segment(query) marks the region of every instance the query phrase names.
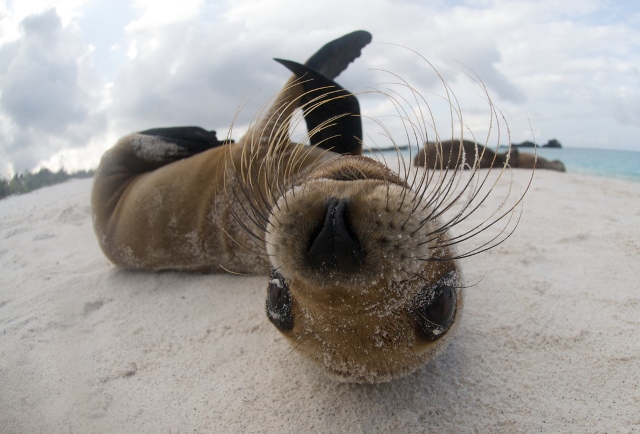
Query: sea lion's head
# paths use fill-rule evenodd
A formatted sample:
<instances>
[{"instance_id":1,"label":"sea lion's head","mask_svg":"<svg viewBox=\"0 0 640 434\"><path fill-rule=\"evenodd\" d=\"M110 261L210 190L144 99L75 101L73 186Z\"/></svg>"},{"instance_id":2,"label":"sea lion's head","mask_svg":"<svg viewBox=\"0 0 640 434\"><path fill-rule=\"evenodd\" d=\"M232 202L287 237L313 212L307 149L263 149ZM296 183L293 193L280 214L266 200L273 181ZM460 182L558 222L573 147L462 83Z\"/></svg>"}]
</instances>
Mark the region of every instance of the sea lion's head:
<instances>
[{"instance_id":1,"label":"sea lion's head","mask_svg":"<svg viewBox=\"0 0 640 434\"><path fill-rule=\"evenodd\" d=\"M461 279L454 255L440 221L434 217L425 199L385 166L368 157L341 156L313 171L304 182L285 192L273 208L266 230L267 252L273 267L268 287L266 307L269 319L292 343L296 348L337 379L352 382L376 382L387 381L413 371L435 356L451 335L462 308Z\"/></svg>"},{"instance_id":2,"label":"sea lion's head","mask_svg":"<svg viewBox=\"0 0 640 434\"><path fill-rule=\"evenodd\" d=\"M392 172L384 163L359 155L363 140L358 98L332 81L370 39L358 31L325 46L304 65L280 60L294 75L239 143L243 156L233 163L234 179L241 181L233 190L233 198L245 203L235 217L272 265L266 293L266 309L269 320L290 340L292 347L311 359L329 375L342 381L377 383L400 377L420 368L442 350L451 337L462 313L463 284L458 261L497 246L513 232L507 227L521 198L511 207L504 201L499 210L488 210L488 216L455 235L449 231L477 212L508 164L492 159L491 167L480 173L480 158L462 164L446 165L441 152L439 161L428 161L424 170L410 171L400 150L396 148L401 175ZM409 91L411 97L397 97L395 93L370 90L396 103L408 137L426 138L431 126L421 118L430 108L405 108L400 102L423 100L419 93L403 82L401 88ZM289 136L294 110L302 109L308 133L302 144L294 144ZM476 246L458 253L454 246L473 239ZM477 236L493 226L499 233L481 241ZM318 59L328 56L327 67L318 67ZM491 172L494 165L500 169L496 179ZM416 119L407 120L408 113L416 114ZM352 42L352 50L343 49Z\"/></svg>"}]
</instances>

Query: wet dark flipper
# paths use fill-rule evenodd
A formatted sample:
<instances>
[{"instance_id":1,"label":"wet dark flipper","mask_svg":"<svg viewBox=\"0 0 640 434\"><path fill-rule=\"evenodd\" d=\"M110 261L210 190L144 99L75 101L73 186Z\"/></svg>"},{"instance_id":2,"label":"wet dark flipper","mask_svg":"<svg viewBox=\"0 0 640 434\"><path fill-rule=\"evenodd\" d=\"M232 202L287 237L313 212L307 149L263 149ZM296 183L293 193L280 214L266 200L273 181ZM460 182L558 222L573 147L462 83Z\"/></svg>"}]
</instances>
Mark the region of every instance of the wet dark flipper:
<instances>
[{"instance_id":1,"label":"wet dark flipper","mask_svg":"<svg viewBox=\"0 0 640 434\"><path fill-rule=\"evenodd\" d=\"M217 139L215 131L208 131L200 127L187 126L183 127L155 128L139 132L138 134L144 136L149 136L161 139L164 144L172 144L178 146L166 146L164 158L168 160L175 160L189 157L207 150L221 145L224 143ZM158 141L149 141L149 146L158 145ZM156 154L162 151L159 149L154 149Z\"/></svg>"},{"instance_id":2,"label":"wet dark flipper","mask_svg":"<svg viewBox=\"0 0 640 434\"><path fill-rule=\"evenodd\" d=\"M301 78L305 93L301 100L303 107L304 118L310 135L310 143L340 154L360 155L362 150L362 125L358 100L355 96L330 79L307 66L288 60L274 59L289 69L297 76ZM320 127L319 131L313 130Z\"/></svg>"},{"instance_id":3,"label":"wet dark flipper","mask_svg":"<svg viewBox=\"0 0 640 434\"><path fill-rule=\"evenodd\" d=\"M304 63L307 67L319 73L329 79L334 79L343 71L347 68L350 63L360 56L362 48L371 42L372 36L368 31L359 30L345 35L326 44Z\"/></svg>"}]
</instances>

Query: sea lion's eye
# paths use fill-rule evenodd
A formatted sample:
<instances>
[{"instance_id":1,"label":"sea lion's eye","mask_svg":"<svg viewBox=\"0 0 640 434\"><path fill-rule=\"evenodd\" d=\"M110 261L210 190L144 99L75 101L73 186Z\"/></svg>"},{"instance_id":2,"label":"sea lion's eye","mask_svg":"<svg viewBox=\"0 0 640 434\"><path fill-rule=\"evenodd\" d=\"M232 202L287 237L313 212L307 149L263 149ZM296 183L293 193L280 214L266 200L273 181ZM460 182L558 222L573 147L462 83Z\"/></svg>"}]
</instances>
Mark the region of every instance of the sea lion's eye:
<instances>
[{"instance_id":1,"label":"sea lion's eye","mask_svg":"<svg viewBox=\"0 0 640 434\"><path fill-rule=\"evenodd\" d=\"M456 288L450 284L451 278L446 278L441 280L438 284L424 288L416 294L412 308L416 321L416 331L421 338L428 341L433 341L443 336L450 327L454 320L456 309Z\"/></svg>"},{"instance_id":2,"label":"sea lion's eye","mask_svg":"<svg viewBox=\"0 0 640 434\"><path fill-rule=\"evenodd\" d=\"M293 329L293 318L291 312L291 298L288 286L284 278L276 271L272 271L271 278L269 282L268 291L266 302L266 312L269 319L276 327L282 331L288 331Z\"/></svg>"}]
</instances>

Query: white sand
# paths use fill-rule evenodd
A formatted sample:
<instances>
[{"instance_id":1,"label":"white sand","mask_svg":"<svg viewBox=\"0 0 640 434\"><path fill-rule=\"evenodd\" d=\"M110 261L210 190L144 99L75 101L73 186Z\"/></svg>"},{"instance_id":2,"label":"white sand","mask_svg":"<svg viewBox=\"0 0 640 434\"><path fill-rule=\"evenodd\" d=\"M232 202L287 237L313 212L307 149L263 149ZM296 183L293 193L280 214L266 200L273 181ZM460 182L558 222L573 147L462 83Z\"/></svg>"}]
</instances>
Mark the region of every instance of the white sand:
<instances>
[{"instance_id":1,"label":"white sand","mask_svg":"<svg viewBox=\"0 0 640 434\"><path fill-rule=\"evenodd\" d=\"M407 378L377 386L341 384L328 379L291 349L264 315L265 277L126 272L114 268L102 255L93 234L88 205L91 180L73 181L0 202L0 432L9 433L337 432L640 432L640 183L539 171L526 201L524 214L516 233L503 246L463 261L467 281L479 284L467 290L466 309L457 337L439 359ZM523 186L528 176L527 171L516 173L515 186ZM496 207L498 196L486 205Z\"/></svg>"}]
</instances>

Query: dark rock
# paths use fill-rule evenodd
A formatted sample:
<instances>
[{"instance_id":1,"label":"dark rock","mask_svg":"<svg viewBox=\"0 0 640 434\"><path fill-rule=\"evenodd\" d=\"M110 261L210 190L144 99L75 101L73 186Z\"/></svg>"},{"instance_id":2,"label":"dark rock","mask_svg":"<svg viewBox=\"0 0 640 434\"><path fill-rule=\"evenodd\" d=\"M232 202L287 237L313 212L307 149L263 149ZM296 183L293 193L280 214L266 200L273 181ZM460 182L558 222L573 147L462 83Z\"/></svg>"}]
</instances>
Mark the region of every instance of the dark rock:
<instances>
[{"instance_id":1,"label":"dark rock","mask_svg":"<svg viewBox=\"0 0 640 434\"><path fill-rule=\"evenodd\" d=\"M525 141L519 144L512 144L513 147L519 147L530 148L528 147L534 148L538 146L533 142L527 141Z\"/></svg>"},{"instance_id":2,"label":"dark rock","mask_svg":"<svg viewBox=\"0 0 640 434\"><path fill-rule=\"evenodd\" d=\"M557 140L556 139L552 139L548 141L547 144L546 144L541 147L548 148L562 148L562 147L561 143Z\"/></svg>"}]
</instances>

